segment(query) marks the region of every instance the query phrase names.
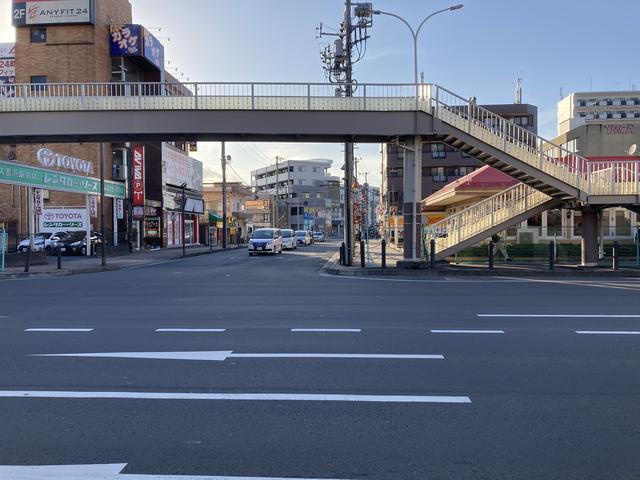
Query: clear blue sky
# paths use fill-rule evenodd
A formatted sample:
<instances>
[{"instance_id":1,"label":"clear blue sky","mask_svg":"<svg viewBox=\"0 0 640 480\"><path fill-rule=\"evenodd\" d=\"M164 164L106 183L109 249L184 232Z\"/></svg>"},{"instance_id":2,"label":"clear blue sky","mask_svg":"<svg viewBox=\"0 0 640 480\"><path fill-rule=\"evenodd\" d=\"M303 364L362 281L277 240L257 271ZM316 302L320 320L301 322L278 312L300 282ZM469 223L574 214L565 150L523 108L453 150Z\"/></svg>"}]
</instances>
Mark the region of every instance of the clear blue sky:
<instances>
[{"instance_id":1,"label":"clear blue sky","mask_svg":"<svg viewBox=\"0 0 640 480\"><path fill-rule=\"evenodd\" d=\"M398 13L415 25L427 14L460 1L466 5L462 10L440 15L430 20L420 36L419 64L429 82L436 82L464 96L475 95L480 103L513 102L515 80L519 71L523 74L524 101L539 106L539 132L546 137L555 136L555 111L561 87L565 94L575 91L628 89L632 83L640 87L640 63L638 59L638 23L640 19L640 0L431 0L376 0L373 8ZM155 35L172 38L168 43L164 38L167 59L193 81L324 81L324 76L319 57L322 40L315 39L315 29L321 21L328 26L337 26L343 12L343 0L131 0L134 10L134 22L163 29ZM413 77L410 36L405 26L391 17L375 17L365 59L356 66L355 76L359 82L411 82ZM234 158L233 166L247 182L249 170L263 165L277 155L292 159L321 157L333 159L337 170L342 162L340 145L262 144L253 145L230 145L228 149ZM364 157L364 165L373 183L380 183L380 158L378 145L361 145L358 154ZM9 0L0 0L0 41L11 40ZM211 169L218 170L219 145L203 145L198 155Z\"/></svg>"}]
</instances>

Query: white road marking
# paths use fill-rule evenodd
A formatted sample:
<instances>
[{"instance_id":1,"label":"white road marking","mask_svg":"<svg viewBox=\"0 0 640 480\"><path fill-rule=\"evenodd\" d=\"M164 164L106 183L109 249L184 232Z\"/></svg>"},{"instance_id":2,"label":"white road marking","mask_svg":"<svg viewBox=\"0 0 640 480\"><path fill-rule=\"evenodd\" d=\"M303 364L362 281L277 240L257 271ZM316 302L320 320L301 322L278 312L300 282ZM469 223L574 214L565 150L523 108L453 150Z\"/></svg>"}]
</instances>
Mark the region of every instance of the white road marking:
<instances>
[{"instance_id":1,"label":"white road marking","mask_svg":"<svg viewBox=\"0 0 640 480\"><path fill-rule=\"evenodd\" d=\"M342 332L361 333L362 329L356 329L348 328L350 329L328 328L293 328L289 331L294 332Z\"/></svg>"},{"instance_id":2,"label":"white road marking","mask_svg":"<svg viewBox=\"0 0 640 480\"><path fill-rule=\"evenodd\" d=\"M85 399L135 399L158 400L186 400L231 401L304 401L337 402L395 403L471 403L469 396L423 395L365 395L312 393L308 394L286 393L203 393L184 392L182 393L168 392L101 391L42 391L38 390L24 391L0 391L0 398L62 398Z\"/></svg>"},{"instance_id":3,"label":"white road marking","mask_svg":"<svg viewBox=\"0 0 640 480\"><path fill-rule=\"evenodd\" d=\"M640 315L632 314L477 314L478 317L488 317L503 318L508 317L537 318L640 318Z\"/></svg>"},{"instance_id":4,"label":"white road marking","mask_svg":"<svg viewBox=\"0 0 640 480\"><path fill-rule=\"evenodd\" d=\"M598 288L616 289L637 291L638 289L635 285L623 286L620 284L607 283L603 281L575 280L550 280L527 278L518 278L513 281L536 283L548 283L575 286L584 286Z\"/></svg>"},{"instance_id":5,"label":"white road marking","mask_svg":"<svg viewBox=\"0 0 640 480\"><path fill-rule=\"evenodd\" d=\"M598 335L640 335L640 331L576 331L575 333L579 334Z\"/></svg>"},{"instance_id":6,"label":"white road marking","mask_svg":"<svg viewBox=\"0 0 640 480\"><path fill-rule=\"evenodd\" d=\"M29 328L24 330L26 332L90 332L95 330L92 328Z\"/></svg>"},{"instance_id":7,"label":"white road marking","mask_svg":"<svg viewBox=\"0 0 640 480\"><path fill-rule=\"evenodd\" d=\"M137 474L127 474L121 473L128 464L105 464L103 465L60 465L38 466L0 466L0 478L8 480L322 480L320 479L310 479L275 477L244 477L222 476L196 476Z\"/></svg>"},{"instance_id":8,"label":"white road marking","mask_svg":"<svg viewBox=\"0 0 640 480\"><path fill-rule=\"evenodd\" d=\"M0 319L4 319L8 318L8 316L0 315Z\"/></svg>"},{"instance_id":9,"label":"white road marking","mask_svg":"<svg viewBox=\"0 0 640 480\"><path fill-rule=\"evenodd\" d=\"M436 330L432 329L430 333L435 333L468 334L503 334L506 333L502 330Z\"/></svg>"},{"instance_id":10,"label":"white road marking","mask_svg":"<svg viewBox=\"0 0 640 480\"><path fill-rule=\"evenodd\" d=\"M154 331L157 332L179 332L190 333L211 332L209 333L216 332L225 332L227 329L205 328L159 328Z\"/></svg>"},{"instance_id":11,"label":"white road marking","mask_svg":"<svg viewBox=\"0 0 640 480\"><path fill-rule=\"evenodd\" d=\"M223 361L229 358L320 358L325 359L329 358L336 359L382 359L415 360L445 359L443 355L416 354L353 354L331 353L234 353L230 351L181 351L177 352L119 352L85 353L47 354L34 354L29 356L50 357L73 357L96 358L130 358L141 359L174 360L215 361Z\"/></svg>"}]
</instances>

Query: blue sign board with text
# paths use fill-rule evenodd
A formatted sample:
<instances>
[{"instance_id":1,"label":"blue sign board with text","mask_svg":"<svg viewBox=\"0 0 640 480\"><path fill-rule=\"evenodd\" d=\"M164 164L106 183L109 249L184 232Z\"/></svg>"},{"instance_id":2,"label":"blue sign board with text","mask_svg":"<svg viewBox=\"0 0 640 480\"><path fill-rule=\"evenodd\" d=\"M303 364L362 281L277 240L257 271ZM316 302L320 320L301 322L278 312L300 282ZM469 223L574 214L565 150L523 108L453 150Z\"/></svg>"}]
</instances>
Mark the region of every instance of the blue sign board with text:
<instances>
[{"instance_id":1,"label":"blue sign board with text","mask_svg":"<svg viewBox=\"0 0 640 480\"><path fill-rule=\"evenodd\" d=\"M142 25L129 24L131 25L112 25L110 28L110 53L112 57L141 57L145 59L161 71L164 71L164 46L148 31Z\"/></svg>"}]
</instances>

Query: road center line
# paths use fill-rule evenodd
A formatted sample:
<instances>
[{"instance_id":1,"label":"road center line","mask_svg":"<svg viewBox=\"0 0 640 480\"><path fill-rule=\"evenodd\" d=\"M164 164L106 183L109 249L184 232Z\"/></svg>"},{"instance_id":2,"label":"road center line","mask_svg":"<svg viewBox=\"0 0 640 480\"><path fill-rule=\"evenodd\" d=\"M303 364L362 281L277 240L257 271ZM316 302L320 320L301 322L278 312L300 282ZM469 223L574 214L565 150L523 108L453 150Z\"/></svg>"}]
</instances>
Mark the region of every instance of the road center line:
<instances>
[{"instance_id":1,"label":"road center line","mask_svg":"<svg viewBox=\"0 0 640 480\"><path fill-rule=\"evenodd\" d=\"M155 332L177 332L192 333L207 332L211 333L214 332L225 332L227 329L205 328L160 328L155 330Z\"/></svg>"},{"instance_id":2,"label":"road center line","mask_svg":"<svg viewBox=\"0 0 640 480\"><path fill-rule=\"evenodd\" d=\"M634 314L477 314L477 317L486 317L503 318L507 317L538 318L640 318L640 315Z\"/></svg>"},{"instance_id":3,"label":"road center line","mask_svg":"<svg viewBox=\"0 0 640 480\"><path fill-rule=\"evenodd\" d=\"M640 335L640 331L575 331L575 333L579 334L594 335Z\"/></svg>"},{"instance_id":4,"label":"road center line","mask_svg":"<svg viewBox=\"0 0 640 480\"><path fill-rule=\"evenodd\" d=\"M433 329L429 331L432 333L436 333L467 334L502 334L506 333L502 330L433 330Z\"/></svg>"},{"instance_id":5,"label":"road center line","mask_svg":"<svg viewBox=\"0 0 640 480\"><path fill-rule=\"evenodd\" d=\"M362 329L344 329L334 328L336 329L328 328L293 328L289 331L294 332L332 332L357 333L361 333Z\"/></svg>"},{"instance_id":6,"label":"road center line","mask_svg":"<svg viewBox=\"0 0 640 480\"><path fill-rule=\"evenodd\" d=\"M471 403L470 397L466 396L430 395L425 396L417 395L362 395L340 394L323 394L267 393L181 393L159 392L109 391L104 392L92 391L0 391L0 398L56 398L79 399L134 399L157 400L196 400L219 401L223 400L232 401L308 401L331 402L396 403Z\"/></svg>"},{"instance_id":7,"label":"road center line","mask_svg":"<svg viewBox=\"0 0 640 480\"><path fill-rule=\"evenodd\" d=\"M92 328L29 328L24 330L26 332L90 332L95 330Z\"/></svg>"}]
</instances>

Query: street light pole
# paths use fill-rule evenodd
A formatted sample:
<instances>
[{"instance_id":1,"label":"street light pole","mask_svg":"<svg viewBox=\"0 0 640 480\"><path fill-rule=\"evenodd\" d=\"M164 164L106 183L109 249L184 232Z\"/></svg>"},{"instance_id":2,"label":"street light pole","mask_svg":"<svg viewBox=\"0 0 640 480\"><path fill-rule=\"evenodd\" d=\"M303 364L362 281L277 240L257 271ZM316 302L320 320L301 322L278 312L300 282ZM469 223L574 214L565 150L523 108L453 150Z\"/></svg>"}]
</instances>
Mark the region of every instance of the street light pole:
<instances>
[{"instance_id":1,"label":"street light pole","mask_svg":"<svg viewBox=\"0 0 640 480\"><path fill-rule=\"evenodd\" d=\"M418 261L420 254L420 240L417 225L417 205L421 200L422 156L422 137L416 134L411 143L413 148L407 148L408 151L413 151L413 159L405 150L403 175L405 179L404 189L404 204L407 205L407 196L411 201L412 220L410 225L411 231L409 232L405 223L405 242L409 239L409 249L405 243L404 250L404 260ZM436 11L424 18L415 30L406 20L397 14L381 11L373 11L374 14L391 16L403 22L410 32L413 40L414 80L416 91L416 103L419 96L418 61L418 37L422 28L429 19L441 13L462 9L462 3L447 8ZM411 190L411 196L407 195Z\"/></svg>"},{"instance_id":2,"label":"street light pole","mask_svg":"<svg viewBox=\"0 0 640 480\"><path fill-rule=\"evenodd\" d=\"M222 174L222 191L223 213L223 234L222 245L223 249L227 249L227 232L228 228L227 223L227 213L226 190L226 165L228 160L226 155L225 148L225 144L224 140L221 144L221 152Z\"/></svg>"}]
</instances>

